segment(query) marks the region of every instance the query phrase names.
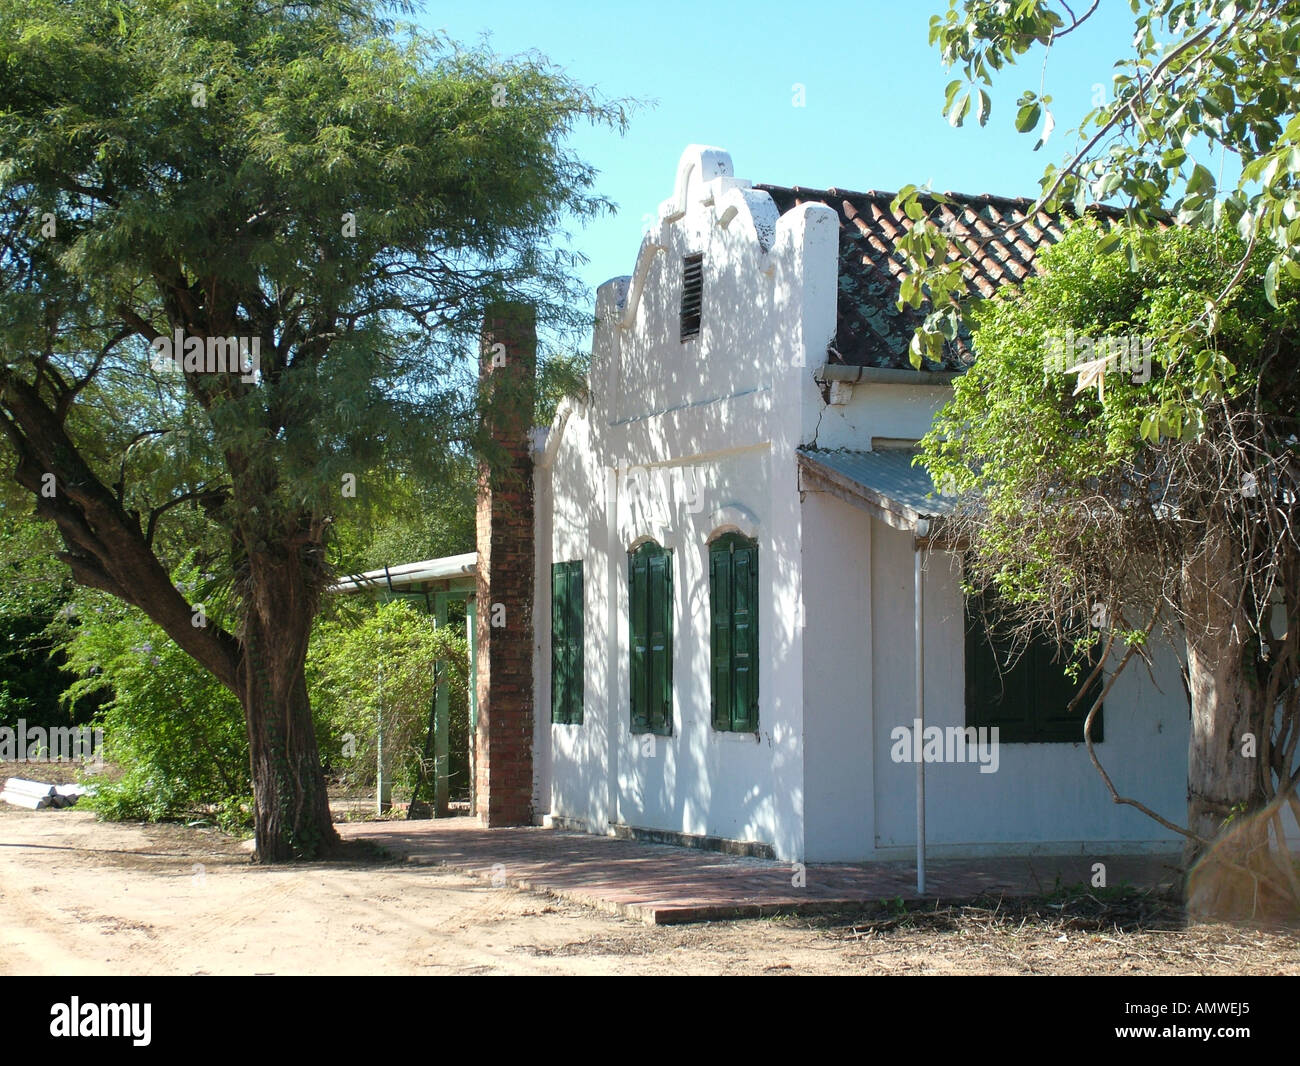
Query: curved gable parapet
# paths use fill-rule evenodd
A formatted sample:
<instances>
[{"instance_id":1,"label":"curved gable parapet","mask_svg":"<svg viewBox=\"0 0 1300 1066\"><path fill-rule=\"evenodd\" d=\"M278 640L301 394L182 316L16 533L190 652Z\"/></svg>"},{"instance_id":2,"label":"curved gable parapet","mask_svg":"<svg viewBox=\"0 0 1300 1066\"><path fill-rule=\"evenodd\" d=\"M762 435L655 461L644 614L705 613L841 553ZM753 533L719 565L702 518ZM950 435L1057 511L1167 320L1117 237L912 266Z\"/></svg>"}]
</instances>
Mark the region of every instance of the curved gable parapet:
<instances>
[{"instance_id":1,"label":"curved gable parapet","mask_svg":"<svg viewBox=\"0 0 1300 1066\"><path fill-rule=\"evenodd\" d=\"M779 215L775 202L767 192L750 188L733 187L725 191L716 204L718 215L717 223L722 229L731 230L737 226L742 226L749 237L756 242L764 253L770 252L775 242Z\"/></svg>"},{"instance_id":2,"label":"curved gable parapet","mask_svg":"<svg viewBox=\"0 0 1300 1066\"><path fill-rule=\"evenodd\" d=\"M533 458L536 466L545 469L552 467L564 435L564 431L571 417L585 418L587 414L587 403L572 396L565 396L559 402L552 422L549 427L535 427L533 431Z\"/></svg>"},{"instance_id":3,"label":"curved gable parapet","mask_svg":"<svg viewBox=\"0 0 1300 1066\"><path fill-rule=\"evenodd\" d=\"M661 237L654 233L644 236L638 255L633 275L628 280L629 284L619 308L619 316L615 321L621 328L629 328L635 320L635 316L654 257L661 252L666 251L667 246Z\"/></svg>"},{"instance_id":4,"label":"curved gable parapet","mask_svg":"<svg viewBox=\"0 0 1300 1066\"><path fill-rule=\"evenodd\" d=\"M776 203L767 191L754 189L750 181L734 178L730 154L717 147L690 145L683 153L679 161L673 196L661 204L657 223L644 235L624 300L619 306L618 326L625 329L633 327L647 280L656 256L671 246L670 226L679 223L693 212L711 212L710 224L757 247L764 273L771 272L765 258L776 243L781 217Z\"/></svg>"},{"instance_id":5,"label":"curved gable parapet","mask_svg":"<svg viewBox=\"0 0 1300 1066\"><path fill-rule=\"evenodd\" d=\"M687 146L679 160L673 197L662 204L660 210L660 220L666 222L675 220L685 214L692 199L692 190L696 191L696 199L700 190L717 178L729 178L734 176L731 156L726 150L716 147L692 144Z\"/></svg>"},{"instance_id":6,"label":"curved gable parapet","mask_svg":"<svg viewBox=\"0 0 1300 1066\"><path fill-rule=\"evenodd\" d=\"M611 305L613 311L621 313L627 305L632 281L632 276L624 275L609 279L598 287L596 295L597 313L602 311L602 305L607 302Z\"/></svg>"},{"instance_id":7,"label":"curved gable parapet","mask_svg":"<svg viewBox=\"0 0 1300 1066\"><path fill-rule=\"evenodd\" d=\"M779 215L776 229L780 237L800 243L814 235L827 245L834 245L837 252L840 227L839 217L835 211L824 204L813 202L804 202Z\"/></svg>"}]
</instances>

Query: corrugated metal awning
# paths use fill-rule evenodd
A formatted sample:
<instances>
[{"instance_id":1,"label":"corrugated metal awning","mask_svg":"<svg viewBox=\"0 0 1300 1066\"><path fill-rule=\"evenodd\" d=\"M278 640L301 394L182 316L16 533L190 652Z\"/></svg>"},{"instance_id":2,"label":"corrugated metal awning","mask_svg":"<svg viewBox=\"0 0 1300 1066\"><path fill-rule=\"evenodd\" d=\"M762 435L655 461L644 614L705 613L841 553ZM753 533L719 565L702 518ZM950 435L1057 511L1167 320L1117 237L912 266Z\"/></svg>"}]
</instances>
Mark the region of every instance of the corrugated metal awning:
<instances>
[{"instance_id":1,"label":"corrugated metal awning","mask_svg":"<svg viewBox=\"0 0 1300 1066\"><path fill-rule=\"evenodd\" d=\"M951 513L956 505L956 497L938 493L928 472L922 465L912 465L918 451L902 448L867 451L800 448L798 454L801 488L829 492L868 511L892 527L917 532L927 529L931 520Z\"/></svg>"},{"instance_id":2,"label":"corrugated metal awning","mask_svg":"<svg viewBox=\"0 0 1300 1066\"><path fill-rule=\"evenodd\" d=\"M460 555L445 557L373 570L343 578L328 591L337 592L352 592L370 589L406 589L432 583L449 586L471 586L477 566L477 552L468 552Z\"/></svg>"}]
</instances>

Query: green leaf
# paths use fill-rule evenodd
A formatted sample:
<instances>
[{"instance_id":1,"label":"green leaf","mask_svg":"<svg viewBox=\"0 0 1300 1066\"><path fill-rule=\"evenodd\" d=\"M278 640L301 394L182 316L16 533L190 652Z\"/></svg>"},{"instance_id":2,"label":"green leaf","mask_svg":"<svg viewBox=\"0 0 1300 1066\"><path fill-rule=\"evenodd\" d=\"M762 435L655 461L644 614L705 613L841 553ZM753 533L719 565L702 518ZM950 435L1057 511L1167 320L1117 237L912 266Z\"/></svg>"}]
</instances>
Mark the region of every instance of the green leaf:
<instances>
[{"instance_id":1,"label":"green leaf","mask_svg":"<svg viewBox=\"0 0 1300 1066\"><path fill-rule=\"evenodd\" d=\"M1118 228L1113 228L1102 237L1097 246L1097 252L1102 255L1110 254L1118 248L1123 238L1123 231Z\"/></svg>"},{"instance_id":2,"label":"green leaf","mask_svg":"<svg viewBox=\"0 0 1300 1066\"><path fill-rule=\"evenodd\" d=\"M1229 76L1236 77L1238 69L1236 62L1229 56L1221 53L1212 53L1209 58L1215 66Z\"/></svg>"},{"instance_id":3,"label":"green leaf","mask_svg":"<svg viewBox=\"0 0 1300 1066\"><path fill-rule=\"evenodd\" d=\"M1041 116L1042 108L1038 103L1030 103L1020 108L1016 116L1015 125L1016 130L1021 133L1029 132L1037 126Z\"/></svg>"},{"instance_id":4,"label":"green leaf","mask_svg":"<svg viewBox=\"0 0 1300 1066\"><path fill-rule=\"evenodd\" d=\"M961 95L956 103L948 112L948 123L955 128L961 127L971 107L970 93L966 92Z\"/></svg>"},{"instance_id":5,"label":"green leaf","mask_svg":"<svg viewBox=\"0 0 1300 1066\"><path fill-rule=\"evenodd\" d=\"M1207 168L1200 164L1195 164L1192 174L1187 181L1186 192L1190 194L1204 191L1212 195L1215 186L1215 182L1213 176Z\"/></svg>"},{"instance_id":6,"label":"green leaf","mask_svg":"<svg viewBox=\"0 0 1300 1066\"><path fill-rule=\"evenodd\" d=\"M1264 293L1269 303L1275 308L1279 307L1276 292L1276 288L1279 260L1275 258L1268 263L1264 278Z\"/></svg>"}]
</instances>

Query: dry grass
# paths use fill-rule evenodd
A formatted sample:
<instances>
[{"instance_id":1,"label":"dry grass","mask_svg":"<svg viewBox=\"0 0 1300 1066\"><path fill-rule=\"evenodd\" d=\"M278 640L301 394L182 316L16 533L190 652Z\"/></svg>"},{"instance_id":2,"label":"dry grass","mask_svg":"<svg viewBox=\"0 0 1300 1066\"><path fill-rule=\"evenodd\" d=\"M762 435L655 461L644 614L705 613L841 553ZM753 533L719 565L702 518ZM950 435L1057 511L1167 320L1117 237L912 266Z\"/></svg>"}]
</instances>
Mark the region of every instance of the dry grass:
<instances>
[{"instance_id":1,"label":"dry grass","mask_svg":"<svg viewBox=\"0 0 1300 1066\"><path fill-rule=\"evenodd\" d=\"M824 935L844 945L862 945L877 963L890 953L903 958L932 954L958 972L1060 973L1300 974L1300 922L1259 926L1189 922L1177 897L1166 892L1122 891L1062 894L1038 899L987 899L958 904L893 904L860 916L824 919Z\"/></svg>"}]
</instances>

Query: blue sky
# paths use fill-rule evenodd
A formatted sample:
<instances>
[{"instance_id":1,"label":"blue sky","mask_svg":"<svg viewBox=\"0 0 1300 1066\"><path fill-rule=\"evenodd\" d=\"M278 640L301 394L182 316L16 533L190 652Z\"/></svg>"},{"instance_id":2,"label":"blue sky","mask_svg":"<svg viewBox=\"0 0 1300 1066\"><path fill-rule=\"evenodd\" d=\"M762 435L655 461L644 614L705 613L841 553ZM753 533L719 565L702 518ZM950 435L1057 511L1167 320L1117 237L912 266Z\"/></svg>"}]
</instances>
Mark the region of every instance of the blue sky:
<instances>
[{"instance_id":1,"label":"blue sky","mask_svg":"<svg viewBox=\"0 0 1300 1066\"><path fill-rule=\"evenodd\" d=\"M807 9L770 0L597 4L562 0L478 0L474 4L428 5L418 21L467 45L490 33L491 48L502 55L537 50L606 96L645 99L625 136L604 130L581 130L572 142L577 152L602 172L596 189L619 205L619 212L575 232L573 240L590 261L582 275L590 287L631 270L640 241L643 216L669 195L680 151L691 142L717 145L731 152L737 175L759 182L891 191L908 182L970 193L1036 195L1042 170L1076 142L1071 131L1091 108L1096 84L1109 87L1113 61L1131 52L1132 15L1123 0L1104 0L1089 23L1054 46L1042 90L1052 95L1057 128L1047 146L1034 153L1035 137L1014 133L1015 100L1025 88L1040 92L1042 52L1036 49L994 83L991 122L982 129L970 118L962 129L952 129L941 114L944 88L957 74L944 68L928 40L929 16L945 11L947 0L873 0ZM794 107L795 84L804 85L805 107Z\"/></svg>"}]
</instances>

